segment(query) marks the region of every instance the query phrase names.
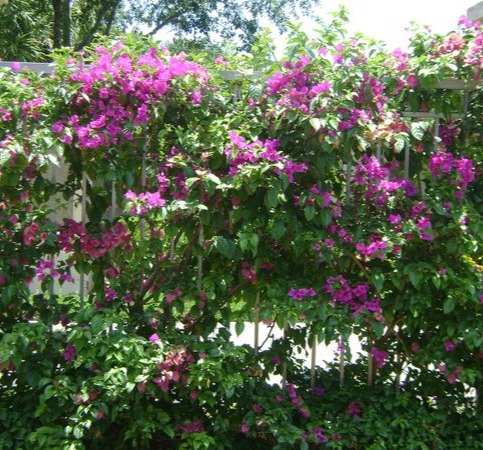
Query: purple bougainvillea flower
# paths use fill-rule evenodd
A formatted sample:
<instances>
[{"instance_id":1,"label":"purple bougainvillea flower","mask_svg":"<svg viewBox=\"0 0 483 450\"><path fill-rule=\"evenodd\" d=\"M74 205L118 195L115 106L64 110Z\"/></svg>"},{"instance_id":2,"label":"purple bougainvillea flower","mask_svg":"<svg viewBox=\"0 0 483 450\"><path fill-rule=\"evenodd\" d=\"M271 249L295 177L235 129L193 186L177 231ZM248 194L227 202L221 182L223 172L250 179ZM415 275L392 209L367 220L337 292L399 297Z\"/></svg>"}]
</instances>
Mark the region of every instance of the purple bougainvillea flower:
<instances>
[{"instance_id":1,"label":"purple bougainvillea flower","mask_svg":"<svg viewBox=\"0 0 483 450\"><path fill-rule=\"evenodd\" d=\"M160 341L160 337L155 333L153 334L149 337L149 341L152 342L156 342Z\"/></svg>"}]
</instances>

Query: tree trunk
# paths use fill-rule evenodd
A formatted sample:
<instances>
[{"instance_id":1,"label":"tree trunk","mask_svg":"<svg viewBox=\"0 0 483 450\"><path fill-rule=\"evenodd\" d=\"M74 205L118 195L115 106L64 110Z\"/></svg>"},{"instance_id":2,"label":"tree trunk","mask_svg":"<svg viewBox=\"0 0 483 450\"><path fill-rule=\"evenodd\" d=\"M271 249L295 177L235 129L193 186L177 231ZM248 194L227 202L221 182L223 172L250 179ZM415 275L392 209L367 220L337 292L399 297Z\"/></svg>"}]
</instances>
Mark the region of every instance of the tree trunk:
<instances>
[{"instance_id":1,"label":"tree trunk","mask_svg":"<svg viewBox=\"0 0 483 450\"><path fill-rule=\"evenodd\" d=\"M62 24L63 10L63 0L52 0L53 16L53 49L59 48L62 46L63 28Z\"/></svg>"},{"instance_id":2,"label":"tree trunk","mask_svg":"<svg viewBox=\"0 0 483 450\"><path fill-rule=\"evenodd\" d=\"M67 47L71 46L71 25L70 6L71 0L62 0L63 4L62 5L62 44Z\"/></svg>"}]
</instances>

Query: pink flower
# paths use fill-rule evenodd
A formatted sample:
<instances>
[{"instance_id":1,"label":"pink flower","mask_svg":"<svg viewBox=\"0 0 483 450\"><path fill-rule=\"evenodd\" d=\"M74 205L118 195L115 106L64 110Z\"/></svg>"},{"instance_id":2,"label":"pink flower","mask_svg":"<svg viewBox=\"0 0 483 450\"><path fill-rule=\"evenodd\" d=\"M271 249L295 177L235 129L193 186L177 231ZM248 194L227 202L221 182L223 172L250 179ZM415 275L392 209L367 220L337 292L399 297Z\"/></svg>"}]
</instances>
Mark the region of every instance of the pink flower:
<instances>
[{"instance_id":1,"label":"pink flower","mask_svg":"<svg viewBox=\"0 0 483 450\"><path fill-rule=\"evenodd\" d=\"M179 428L182 433L202 433L203 431L203 425L201 421L202 420L195 420L182 425L179 425Z\"/></svg>"},{"instance_id":2,"label":"pink flower","mask_svg":"<svg viewBox=\"0 0 483 450\"><path fill-rule=\"evenodd\" d=\"M317 396L321 396L325 393L325 389L322 387L316 386L312 388L312 393Z\"/></svg>"},{"instance_id":3,"label":"pink flower","mask_svg":"<svg viewBox=\"0 0 483 450\"><path fill-rule=\"evenodd\" d=\"M263 407L259 404L254 404L252 408L255 413L257 414L261 414L263 411Z\"/></svg>"},{"instance_id":4,"label":"pink flower","mask_svg":"<svg viewBox=\"0 0 483 450\"><path fill-rule=\"evenodd\" d=\"M73 361L77 355L75 347L71 344L67 344L65 350L63 354L63 359L64 357L65 361L69 363Z\"/></svg>"},{"instance_id":5,"label":"pink flower","mask_svg":"<svg viewBox=\"0 0 483 450\"><path fill-rule=\"evenodd\" d=\"M449 340L445 342L444 346L446 351L448 352L453 351L456 347L456 345L450 340Z\"/></svg>"},{"instance_id":6,"label":"pink flower","mask_svg":"<svg viewBox=\"0 0 483 450\"><path fill-rule=\"evenodd\" d=\"M307 288L309 289L303 288L299 289L291 288L288 293L288 296L294 299L294 300L301 301L305 299L305 297L314 297L318 294L317 293L313 288Z\"/></svg>"},{"instance_id":7,"label":"pink flower","mask_svg":"<svg viewBox=\"0 0 483 450\"><path fill-rule=\"evenodd\" d=\"M201 93L196 91L193 91L191 95L191 104L195 105L201 103L202 97Z\"/></svg>"},{"instance_id":8,"label":"pink flower","mask_svg":"<svg viewBox=\"0 0 483 450\"><path fill-rule=\"evenodd\" d=\"M408 85L412 88L415 88L419 83L419 81L417 77L414 73L412 73L408 75L407 80Z\"/></svg>"},{"instance_id":9,"label":"pink flower","mask_svg":"<svg viewBox=\"0 0 483 450\"><path fill-rule=\"evenodd\" d=\"M39 228L38 224L34 223L31 224L24 229L23 236L23 241L26 246L30 246L35 243L36 239L36 236Z\"/></svg>"},{"instance_id":10,"label":"pink flower","mask_svg":"<svg viewBox=\"0 0 483 450\"><path fill-rule=\"evenodd\" d=\"M460 373L464 370L460 367L456 367L454 371L447 375L447 380L450 384L454 384L459 378Z\"/></svg>"},{"instance_id":11,"label":"pink flower","mask_svg":"<svg viewBox=\"0 0 483 450\"><path fill-rule=\"evenodd\" d=\"M373 356L376 362L376 365L379 370L383 367L388 356L388 352L378 349L375 347L373 347L370 352Z\"/></svg>"},{"instance_id":12,"label":"pink flower","mask_svg":"<svg viewBox=\"0 0 483 450\"><path fill-rule=\"evenodd\" d=\"M149 341L152 342L158 342L160 341L160 337L155 333L153 334L149 337Z\"/></svg>"},{"instance_id":13,"label":"pink flower","mask_svg":"<svg viewBox=\"0 0 483 450\"><path fill-rule=\"evenodd\" d=\"M389 222L392 224L397 224L401 222L402 218L399 214L390 214L389 217Z\"/></svg>"},{"instance_id":14,"label":"pink flower","mask_svg":"<svg viewBox=\"0 0 483 450\"><path fill-rule=\"evenodd\" d=\"M322 428L318 427L314 429L313 432L316 437L317 443L326 443L328 440L326 436L325 436Z\"/></svg>"},{"instance_id":15,"label":"pink flower","mask_svg":"<svg viewBox=\"0 0 483 450\"><path fill-rule=\"evenodd\" d=\"M426 217L421 217L418 221L416 225L421 230L426 229L431 227L431 224L430 220Z\"/></svg>"},{"instance_id":16,"label":"pink flower","mask_svg":"<svg viewBox=\"0 0 483 450\"><path fill-rule=\"evenodd\" d=\"M17 71L21 69L21 63L19 62L12 62L11 67L12 70Z\"/></svg>"},{"instance_id":17,"label":"pink flower","mask_svg":"<svg viewBox=\"0 0 483 450\"><path fill-rule=\"evenodd\" d=\"M247 421L243 420L240 429L241 433L248 434L250 430L250 428L246 422Z\"/></svg>"},{"instance_id":18,"label":"pink flower","mask_svg":"<svg viewBox=\"0 0 483 450\"><path fill-rule=\"evenodd\" d=\"M117 269L113 267L108 267L110 268L106 269L106 273L109 277L113 278L117 278L120 274L118 270Z\"/></svg>"},{"instance_id":19,"label":"pink flower","mask_svg":"<svg viewBox=\"0 0 483 450\"><path fill-rule=\"evenodd\" d=\"M305 407L301 407L300 409L299 407L299 412L303 417L308 418L310 417L310 413Z\"/></svg>"},{"instance_id":20,"label":"pink flower","mask_svg":"<svg viewBox=\"0 0 483 450\"><path fill-rule=\"evenodd\" d=\"M360 406L359 403L354 401L349 404L346 411L347 411L348 414L353 417L360 417L362 411Z\"/></svg>"}]
</instances>

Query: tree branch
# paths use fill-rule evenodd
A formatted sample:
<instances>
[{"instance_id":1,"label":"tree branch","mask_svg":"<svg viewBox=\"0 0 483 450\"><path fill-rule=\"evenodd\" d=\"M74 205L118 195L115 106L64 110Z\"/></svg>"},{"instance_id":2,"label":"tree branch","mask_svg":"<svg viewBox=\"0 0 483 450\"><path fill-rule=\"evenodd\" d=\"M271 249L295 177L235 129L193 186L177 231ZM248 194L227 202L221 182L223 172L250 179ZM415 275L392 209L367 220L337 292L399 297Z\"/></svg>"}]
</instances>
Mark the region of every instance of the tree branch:
<instances>
[{"instance_id":1,"label":"tree branch","mask_svg":"<svg viewBox=\"0 0 483 450\"><path fill-rule=\"evenodd\" d=\"M95 22L80 43L76 46L76 50L79 50L88 45L93 41L95 35L100 29L103 21L110 12L112 14L109 16L108 23L111 21L110 27L117 11L120 5L120 0L105 1L99 9L98 9Z\"/></svg>"}]
</instances>

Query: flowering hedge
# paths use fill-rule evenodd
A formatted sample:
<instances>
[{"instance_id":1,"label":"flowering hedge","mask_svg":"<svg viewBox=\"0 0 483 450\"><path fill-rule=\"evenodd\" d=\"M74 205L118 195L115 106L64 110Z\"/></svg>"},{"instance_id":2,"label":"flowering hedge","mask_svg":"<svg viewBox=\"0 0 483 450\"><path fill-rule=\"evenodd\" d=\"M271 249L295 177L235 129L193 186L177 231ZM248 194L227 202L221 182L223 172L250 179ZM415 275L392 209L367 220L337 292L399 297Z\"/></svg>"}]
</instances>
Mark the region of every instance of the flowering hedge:
<instances>
[{"instance_id":1,"label":"flowering hedge","mask_svg":"<svg viewBox=\"0 0 483 450\"><path fill-rule=\"evenodd\" d=\"M53 75L44 78L17 68L0 72L0 217L1 371L0 438L1 448L319 448L483 448L483 426L475 393L483 395L482 263L481 132L482 101L478 84L483 54L483 30L462 18L458 31L445 36L417 33L408 54L400 50L389 53L362 37L344 37L342 16L338 16L312 39L294 27L283 62L268 64L262 41L253 57L188 58L135 40L101 45L84 54L58 54ZM244 322L256 320L285 329L284 336L260 348L233 344L230 323L241 333ZM295 350L308 348L315 342L338 342L338 355L311 376ZM74 269L92 280L87 297L56 292L56 286L73 281ZM52 215L66 202L78 201L81 187L86 192L84 221ZM69 167L66 183L50 179L46 169L62 160ZM470 92L435 88L443 80L452 78L475 85ZM232 67L242 71L235 99L231 83L219 74ZM357 336L365 352L350 355L349 336ZM41 282L41 292L31 296L29 286L35 278ZM405 111L428 111L428 118L409 118ZM264 68L263 77L250 76L250 68ZM285 377L282 385L271 382L273 374Z\"/></svg>"}]
</instances>

